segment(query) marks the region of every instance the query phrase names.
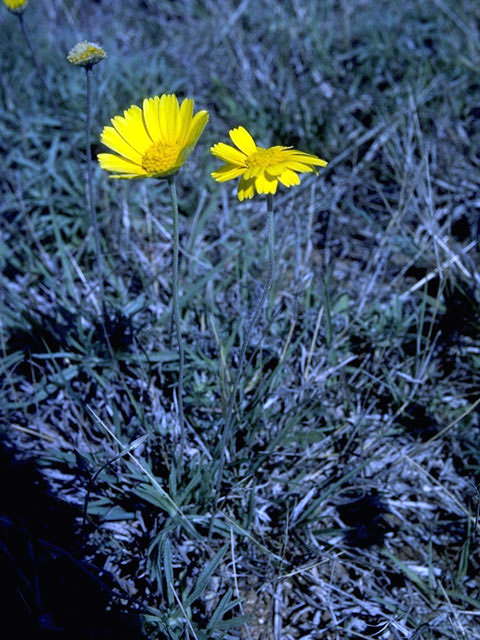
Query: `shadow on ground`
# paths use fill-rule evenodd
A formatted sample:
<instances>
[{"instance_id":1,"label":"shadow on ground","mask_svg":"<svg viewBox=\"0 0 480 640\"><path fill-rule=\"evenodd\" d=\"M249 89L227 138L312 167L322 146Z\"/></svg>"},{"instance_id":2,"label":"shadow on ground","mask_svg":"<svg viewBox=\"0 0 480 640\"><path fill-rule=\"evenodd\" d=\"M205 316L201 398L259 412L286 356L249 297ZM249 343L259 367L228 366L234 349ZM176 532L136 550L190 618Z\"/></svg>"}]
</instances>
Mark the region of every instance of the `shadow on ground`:
<instances>
[{"instance_id":1,"label":"shadow on ground","mask_svg":"<svg viewBox=\"0 0 480 640\"><path fill-rule=\"evenodd\" d=\"M115 597L117 588L111 576L81 559L85 555L81 539L76 529L76 508L54 497L33 461L20 458L9 441L2 437L0 441L0 485L2 489L0 499L0 573L4 587L0 608L2 620L2 637L6 640L15 637L53 638L74 640L137 639L143 637L139 617L120 605Z\"/></svg>"}]
</instances>

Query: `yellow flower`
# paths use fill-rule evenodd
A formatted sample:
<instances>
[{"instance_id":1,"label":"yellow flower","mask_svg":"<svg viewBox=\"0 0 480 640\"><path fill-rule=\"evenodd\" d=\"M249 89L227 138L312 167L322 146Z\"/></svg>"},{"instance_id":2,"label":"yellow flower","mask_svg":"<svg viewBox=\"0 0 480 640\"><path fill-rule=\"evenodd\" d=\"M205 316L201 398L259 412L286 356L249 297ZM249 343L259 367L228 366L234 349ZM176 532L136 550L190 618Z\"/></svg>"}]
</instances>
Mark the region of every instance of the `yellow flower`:
<instances>
[{"instance_id":1,"label":"yellow flower","mask_svg":"<svg viewBox=\"0 0 480 640\"><path fill-rule=\"evenodd\" d=\"M211 147L210 152L226 163L210 175L219 182L224 182L242 176L238 186L238 197L241 202L246 198L252 198L256 190L257 194L275 194L279 183L287 187L300 184L300 180L296 172L316 172L315 166L325 167L328 163L314 155L293 149L292 147L274 146L267 149L257 146L253 138L245 128L240 126L229 131L230 138L238 149L220 142Z\"/></svg>"},{"instance_id":2,"label":"yellow flower","mask_svg":"<svg viewBox=\"0 0 480 640\"><path fill-rule=\"evenodd\" d=\"M3 1L5 5L11 12L16 13L22 13L25 9L27 5L28 1L29 0L3 0Z\"/></svg>"},{"instance_id":3,"label":"yellow flower","mask_svg":"<svg viewBox=\"0 0 480 640\"><path fill-rule=\"evenodd\" d=\"M86 41L84 41L76 44L70 51L67 56L67 60L72 64L87 67L91 67L95 64L99 63L106 55L105 51L98 44Z\"/></svg>"},{"instance_id":4,"label":"yellow flower","mask_svg":"<svg viewBox=\"0 0 480 640\"><path fill-rule=\"evenodd\" d=\"M173 174L184 164L198 140L209 118L208 112L204 110L198 112L193 116L194 100L185 98L180 107L175 94L165 95L157 96L143 100L143 109L135 105L126 110L123 117L118 115L111 119L113 126L104 127L101 137L102 143L118 154L102 153L97 155L100 165L103 169L119 174L110 177L127 179L152 177L161 178Z\"/></svg>"}]
</instances>

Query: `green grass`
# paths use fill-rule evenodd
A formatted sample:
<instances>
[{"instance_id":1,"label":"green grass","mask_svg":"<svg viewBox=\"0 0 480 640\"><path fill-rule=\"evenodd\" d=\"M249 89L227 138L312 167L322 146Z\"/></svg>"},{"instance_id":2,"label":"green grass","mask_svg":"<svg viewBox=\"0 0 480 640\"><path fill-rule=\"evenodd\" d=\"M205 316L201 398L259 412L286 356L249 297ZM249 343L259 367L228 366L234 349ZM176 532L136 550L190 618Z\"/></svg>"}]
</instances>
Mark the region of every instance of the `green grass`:
<instances>
[{"instance_id":1,"label":"green grass","mask_svg":"<svg viewBox=\"0 0 480 640\"><path fill-rule=\"evenodd\" d=\"M54 0L45 11L31 2L24 19L59 110L54 109L34 72L14 16L2 11L0 144L3 158L0 211L1 410L5 433L36 458L58 495L78 505L80 518L91 478L86 527L90 561L107 567L141 606L147 638L329 638L475 638L480 614L478 537L480 330L478 248L480 9L474 0L317 2L125 2L113 10L105 3ZM86 202L84 73L65 62L68 49L84 37L101 43L108 58L93 69L92 152L100 152L99 133L112 116L151 95L174 91L210 111L210 121L192 157L179 174L181 303L186 353L185 398L187 442L183 476L178 475L175 391L178 361L171 321L171 215L167 183L112 181L96 166L94 184L105 267L106 327L115 358L105 344L95 292L98 276ZM330 160L328 168L275 196L276 272L270 303L247 348L247 363L236 405L232 440L216 512L213 492L223 422L247 321L261 292L267 266L266 206L263 198L239 204L232 184L215 184L208 175L217 165L207 149L240 123L249 129L259 143L292 145Z\"/></svg>"}]
</instances>

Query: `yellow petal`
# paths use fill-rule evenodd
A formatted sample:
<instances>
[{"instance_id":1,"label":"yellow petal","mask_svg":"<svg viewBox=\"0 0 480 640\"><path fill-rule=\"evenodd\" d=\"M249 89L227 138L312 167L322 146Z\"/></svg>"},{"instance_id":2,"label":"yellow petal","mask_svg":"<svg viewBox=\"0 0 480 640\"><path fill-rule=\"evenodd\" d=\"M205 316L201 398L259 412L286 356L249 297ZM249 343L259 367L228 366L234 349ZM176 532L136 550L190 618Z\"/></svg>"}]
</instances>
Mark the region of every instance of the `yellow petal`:
<instances>
[{"instance_id":1,"label":"yellow petal","mask_svg":"<svg viewBox=\"0 0 480 640\"><path fill-rule=\"evenodd\" d=\"M240 166L246 167L245 163L246 157L243 153L231 146L221 142L214 145L210 148L210 152L217 157L226 162Z\"/></svg>"},{"instance_id":2,"label":"yellow petal","mask_svg":"<svg viewBox=\"0 0 480 640\"><path fill-rule=\"evenodd\" d=\"M255 193L254 180L246 180L242 177L239 182L238 187L237 195L240 201L242 201L247 198L248 199L252 199Z\"/></svg>"},{"instance_id":3,"label":"yellow petal","mask_svg":"<svg viewBox=\"0 0 480 640\"><path fill-rule=\"evenodd\" d=\"M291 151L288 155L288 159L316 166L327 166L328 162L314 155L299 151Z\"/></svg>"},{"instance_id":4,"label":"yellow petal","mask_svg":"<svg viewBox=\"0 0 480 640\"><path fill-rule=\"evenodd\" d=\"M140 179L145 177L146 176L135 174L121 174L115 175L117 174L112 174L108 177L111 179Z\"/></svg>"},{"instance_id":5,"label":"yellow petal","mask_svg":"<svg viewBox=\"0 0 480 640\"><path fill-rule=\"evenodd\" d=\"M311 166L306 164L302 162L299 162L295 160L288 160L285 164L286 167L292 170L300 172L311 172L315 170Z\"/></svg>"},{"instance_id":6,"label":"yellow petal","mask_svg":"<svg viewBox=\"0 0 480 640\"><path fill-rule=\"evenodd\" d=\"M124 112L124 116L126 121L126 125L129 129L131 128L136 140L139 140L139 144L143 147L149 148L153 142L145 126L143 111L139 106L134 105ZM137 143L134 147L141 151Z\"/></svg>"},{"instance_id":7,"label":"yellow petal","mask_svg":"<svg viewBox=\"0 0 480 640\"><path fill-rule=\"evenodd\" d=\"M111 173L108 177L112 180L126 180L124 179L133 180L138 180L139 178L143 178L146 176L140 176L135 173L118 173L120 174Z\"/></svg>"},{"instance_id":8,"label":"yellow petal","mask_svg":"<svg viewBox=\"0 0 480 640\"><path fill-rule=\"evenodd\" d=\"M160 98L156 95L155 97L144 99L143 104L143 112L145 125L151 139L155 142L162 141L159 122L159 115L158 110Z\"/></svg>"},{"instance_id":9,"label":"yellow petal","mask_svg":"<svg viewBox=\"0 0 480 640\"><path fill-rule=\"evenodd\" d=\"M195 114L191 122L187 137L186 144L189 145L194 146L198 140L204 129L209 119L209 115L207 111L201 110Z\"/></svg>"},{"instance_id":10,"label":"yellow petal","mask_svg":"<svg viewBox=\"0 0 480 640\"><path fill-rule=\"evenodd\" d=\"M264 171L263 167L256 166L252 166L247 169L244 175L245 179L249 179L254 178Z\"/></svg>"},{"instance_id":11,"label":"yellow petal","mask_svg":"<svg viewBox=\"0 0 480 640\"><path fill-rule=\"evenodd\" d=\"M177 137L177 124L179 108L178 101L174 94L168 95L165 94L160 97L159 110L159 120L161 135L163 140L166 144L173 145L176 143Z\"/></svg>"},{"instance_id":12,"label":"yellow petal","mask_svg":"<svg viewBox=\"0 0 480 640\"><path fill-rule=\"evenodd\" d=\"M148 175L141 165L139 165L126 159L116 155L107 153L101 153L97 155L99 163L102 169L109 171L120 172L134 175L139 177Z\"/></svg>"},{"instance_id":13,"label":"yellow petal","mask_svg":"<svg viewBox=\"0 0 480 640\"><path fill-rule=\"evenodd\" d=\"M243 152L247 155L253 154L257 149L257 147L254 140L248 131L244 127L240 126L236 128L231 130L230 130L229 134L231 139L236 146Z\"/></svg>"},{"instance_id":14,"label":"yellow petal","mask_svg":"<svg viewBox=\"0 0 480 640\"><path fill-rule=\"evenodd\" d=\"M143 120L143 112L138 106L134 105L124 112L124 116L115 116L111 121L114 127L121 136L135 149L142 155L153 143L145 128Z\"/></svg>"},{"instance_id":15,"label":"yellow petal","mask_svg":"<svg viewBox=\"0 0 480 640\"><path fill-rule=\"evenodd\" d=\"M175 163L175 164L178 168L183 165L188 158L193 149L193 145L189 145L191 146L184 146L181 150L179 154Z\"/></svg>"},{"instance_id":16,"label":"yellow petal","mask_svg":"<svg viewBox=\"0 0 480 640\"><path fill-rule=\"evenodd\" d=\"M289 169L285 169L278 177L278 179L284 186L289 187L300 184L300 179L298 175L293 171Z\"/></svg>"},{"instance_id":17,"label":"yellow petal","mask_svg":"<svg viewBox=\"0 0 480 640\"><path fill-rule=\"evenodd\" d=\"M269 166L265 169L270 176L275 177L279 175L284 171L285 171L286 165L282 163L283 164L278 164Z\"/></svg>"},{"instance_id":18,"label":"yellow petal","mask_svg":"<svg viewBox=\"0 0 480 640\"><path fill-rule=\"evenodd\" d=\"M243 167L239 167L231 164L225 164L215 171L210 174L212 178L213 178L219 182L224 182L229 180L234 179L243 174L245 170Z\"/></svg>"},{"instance_id":19,"label":"yellow petal","mask_svg":"<svg viewBox=\"0 0 480 640\"><path fill-rule=\"evenodd\" d=\"M255 187L258 193L261 194L263 193L272 194L276 193L278 182L276 179L269 179L265 172L261 172L255 179Z\"/></svg>"},{"instance_id":20,"label":"yellow petal","mask_svg":"<svg viewBox=\"0 0 480 640\"><path fill-rule=\"evenodd\" d=\"M194 101L191 99L185 98L182 103L179 110L178 125L177 142L179 146L185 145L187 140L188 135L192 121L193 110L194 106Z\"/></svg>"},{"instance_id":21,"label":"yellow petal","mask_svg":"<svg viewBox=\"0 0 480 640\"><path fill-rule=\"evenodd\" d=\"M101 135L101 142L112 150L118 153L124 157L138 164L141 164L142 155L126 142L122 136L111 126L105 126Z\"/></svg>"}]
</instances>

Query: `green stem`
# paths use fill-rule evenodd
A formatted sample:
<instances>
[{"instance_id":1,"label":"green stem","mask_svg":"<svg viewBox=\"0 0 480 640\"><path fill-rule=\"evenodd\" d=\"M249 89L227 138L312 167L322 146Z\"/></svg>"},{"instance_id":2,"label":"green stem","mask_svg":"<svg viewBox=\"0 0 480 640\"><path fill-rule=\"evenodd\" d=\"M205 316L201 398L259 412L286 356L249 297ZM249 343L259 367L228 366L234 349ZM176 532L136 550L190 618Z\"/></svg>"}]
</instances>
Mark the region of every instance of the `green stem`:
<instances>
[{"instance_id":1,"label":"green stem","mask_svg":"<svg viewBox=\"0 0 480 640\"><path fill-rule=\"evenodd\" d=\"M86 75L87 95L86 118L86 144L87 166L88 205L90 214L90 220L94 231L97 266L100 285L100 293L102 313L105 317L105 302L103 268L103 262L101 250L99 226L94 202L93 189L93 176L90 133L91 125L91 82L90 75L91 67L85 66Z\"/></svg>"},{"instance_id":2,"label":"green stem","mask_svg":"<svg viewBox=\"0 0 480 640\"><path fill-rule=\"evenodd\" d=\"M50 99L58 114L58 104L53 94L48 87L43 73L39 65L32 45L25 26L23 13L19 13L18 16L21 28L22 34L29 50L36 73L42 85Z\"/></svg>"},{"instance_id":3,"label":"green stem","mask_svg":"<svg viewBox=\"0 0 480 640\"><path fill-rule=\"evenodd\" d=\"M171 200L173 216L173 309L175 324L179 357L178 384L178 391L177 395L180 430L180 453L178 466L180 476L183 468L183 459L185 447L185 424L183 406L183 387L184 365L184 350L181 331L181 322L179 305L178 282L179 237L178 224L178 206L175 182L175 174L168 177L170 189Z\"/></svg>"},{"instance_id":4,"label":"green stem","mask_svg":"<svg viewBox=\"0 0 480 640\"><path fill-rule=\"evenodd\" d=\"M267 223L268 245L268 269L267 276L263 291L258 303L251 317L244 337L237 371L226 411L223 431L220 443L220 458L214 494L215 496L215 508L210 522L209 535L209 542L211 537L213 522L217 507L224 469L225 459L225 451L230 443L233 419L235 401L245 361L246 352L252 332L257 323L262 310L273 284L274 266L274 236L273 213L273 195L267 194Z\"/></svg>"},{"instance_id":5,"label":"green stem","mask_svg":"<svg viewBox=\"0 0 480 640\"><path fill-rule=\"evenodd\" d=\"M107 316L105 298L104 275L104 267L101 249L99 225L94 201L93 178L93 171L91 149L91 139L90 135L91 125L91 81L90 76L91 66L85 66L86 76L87 93L86 106L86 143L87 171L88 205L90 217L90 222L94 231L97 268L100 290L100 295L101 315L100 319L103 332L108 351L113 362L115 357L106 326L106 320Z\"/></svg>"}]
</instances>

